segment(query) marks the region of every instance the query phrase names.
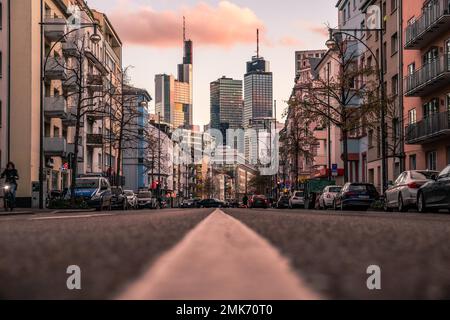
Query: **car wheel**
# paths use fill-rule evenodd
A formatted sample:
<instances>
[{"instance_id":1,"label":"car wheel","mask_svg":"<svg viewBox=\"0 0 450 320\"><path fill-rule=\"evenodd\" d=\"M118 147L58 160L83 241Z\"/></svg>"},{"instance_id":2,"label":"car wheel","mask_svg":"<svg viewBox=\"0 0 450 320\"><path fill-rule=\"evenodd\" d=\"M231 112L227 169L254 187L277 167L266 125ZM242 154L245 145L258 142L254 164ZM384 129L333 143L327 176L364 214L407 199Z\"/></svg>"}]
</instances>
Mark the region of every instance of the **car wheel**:
<instances>
[{"instance_id":1,"label":"car wheel","mask_svg":"<svg viewBox=\"0 0 450 320\"><path fill-rule=\"evenodd\" d=\"M333 204L333 210L337 211L336 201L334 199Z\"/></svg>"},{"instance_id":2,"label":"car wheel","mask_svg":"<svg viewBox=\"0 0 450 320\"><path fill-rule=\"evenodd\" d=\"M123 211L127 211L128 209L127 201L124 201L123 206Z\"/></svg>"},{"instance_id":3,"label":"car wheel","mask_svg":"<svg viewBox=\"0 0 450 320\"><path fill-rule=\"evenodd\" d=\"M417 202L417 206L419 213L425 213L427 212L425 200L424 196L422 192L420 192L418 196Z\"/></svg>"},{"instance_id":4,"label":"car wheel","mask_svg":"<svg viewBox=\"0 0 450 320\"><path fill-rule=\"evenodd\" d=\"M398 211L401 212L406 212L407 210L407 209L404 204L402 194L399 195L398 204Z\"/></svg>"},{"instance_id":5,"label":"car wheel","mask_svg":"<svg viewBox=\"0 0 450 320\"><path fill-rule=\"evenodd\" d=\"M383 202L383 210L386 212L392 212L392 209L389 207L387 199L385 198Z\"/></svg>"}]
</instances>

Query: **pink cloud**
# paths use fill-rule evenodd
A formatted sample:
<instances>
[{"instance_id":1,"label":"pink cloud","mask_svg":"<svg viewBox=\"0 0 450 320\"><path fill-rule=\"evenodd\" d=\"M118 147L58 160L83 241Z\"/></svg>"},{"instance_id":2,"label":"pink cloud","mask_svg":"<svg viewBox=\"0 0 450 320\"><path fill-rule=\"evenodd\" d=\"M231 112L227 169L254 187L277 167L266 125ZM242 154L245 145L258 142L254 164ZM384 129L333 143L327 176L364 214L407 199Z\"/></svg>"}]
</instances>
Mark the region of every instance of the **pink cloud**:
<instances>
[{"instance_id":1,"label":"pink cloud","mask_svg":"<svg viewBox=\"0 0 450 320\"><path fill-rule=\"evenodd\" d=\"M148 7L142 7L135 9L116 8L109 16L123 41L130 44L159 47L168 47L179 46L182 36L182 16L186 16L187 22L187 34L197 45L212 45L228 47L238 44L255 42L257 27L264 31L264 25L258 18L254 12L248 8L239 6L227 1L221 1L216 7L202 2L192 7L184 7L174 11L156 11Z\"/></svg>"},{"instance_id":2,"label":"pink cloud","mask_svg":"<svg viewBox=\"0 0 450 320\"><path fill-rule=\"evenodd\" d=\"M287 36L284 37L279 40L280 45L288 47L297 47L302 45L302 43L298 38Z\"/></svg>"}]
</instances>

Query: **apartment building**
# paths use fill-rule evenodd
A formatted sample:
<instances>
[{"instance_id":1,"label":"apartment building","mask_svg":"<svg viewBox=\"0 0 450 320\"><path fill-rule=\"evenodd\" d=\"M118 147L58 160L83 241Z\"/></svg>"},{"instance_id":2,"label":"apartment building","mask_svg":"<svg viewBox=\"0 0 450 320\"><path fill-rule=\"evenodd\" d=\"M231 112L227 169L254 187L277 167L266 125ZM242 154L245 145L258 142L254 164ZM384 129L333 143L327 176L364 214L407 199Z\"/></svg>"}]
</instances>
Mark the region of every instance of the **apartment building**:
<instances>
[{"instance_id":1,"label":"apartment building","mask_svg":"<svg viewBox=\"0 0 450 320\"><path fill-rule=\"evenodd\" d=\"M1 78L1 106L7 110L4 117L2 112L1 150L2 166L8 159L15 163L20 175L20 181L17 196L18 205L24 207L37 206L36 198L32 201L33 185L37 186L41 164L44 184L44 197L50 190L62 190L69 187L71 178L71 166L76 144L78 144L78 173L106 172L112 159L117 158L117 151L105 146L104 131L113 126L105 121L107 106L115 104L107 102L114 98L107 79L113 77L118 88L121 81L121 42L105 15L90 9L84 0L18 0L14 1L1 1L2 9L1 50L2 70L8 70ZM75 141L76 108L78 99L75 93L77 88L76 75L70 71L77 63L77 53L82 52L84 58L81 64L83 82L78 84L83 88L82 100L93 110L83 110L80 126L80 140ZM107 58L109 53L114 63L110 63ZM94 22L98 24L96 34L93 26ZM15 41L8 43L9 37Z\"/></svg>"},{"instance_id":2,"label":"apartment building","mask_svg":"<svg viewBox=\"0 0 450 320\"><path fill-rule=\"evenodd\" d=\"M403 31L405 36L404 47L404 66L403 70L405 75L404 89L405 123L405 139L406 167L411 170L420 169L441 170L450 164L450 15L450 0L410 0L403 10Z\"/></svg>"},{"instance_id":3,"label":"apartment building","mask_svg":"<svg viewBox=\"0 0 450 320\"><path fill-rule=\"evenodd\" d=\"M10 55L9 53L11 37L10 36L10 26L9 5L10 1L2 1L0 3L0 169L4 168L9 158L8 146L9 134L8 130L10 93L9 89L10 87L9 82L10 78L9 67L9 59Z\"/></svg>"},{"instance_id":4,"label":"apartment building","mask_svg":"<svg viewBox=\"0 0 450 320\"><path fill-rule=\"evenodd\" d=\"M387 178L384 182L385 187L391 181L395 180L404 168L402 123L403 119L402 78L403 72L401 67L403 52L401 44L403 35L401 26L403 1L399 0L361 0L360 11L365 14L370 6L379 6L382 32L374 30L366 32L364 39L371 52L367 52L363 62L368 66L374 68L378 66L383 69L385 99L387 107L385 113L385 140L383 138L381 121L368 131L368 153L367 158L368 182L372 183L381 191L383 187L382 159L383 155L383 141L387 160Z\"/></svg>"}]
</instances>

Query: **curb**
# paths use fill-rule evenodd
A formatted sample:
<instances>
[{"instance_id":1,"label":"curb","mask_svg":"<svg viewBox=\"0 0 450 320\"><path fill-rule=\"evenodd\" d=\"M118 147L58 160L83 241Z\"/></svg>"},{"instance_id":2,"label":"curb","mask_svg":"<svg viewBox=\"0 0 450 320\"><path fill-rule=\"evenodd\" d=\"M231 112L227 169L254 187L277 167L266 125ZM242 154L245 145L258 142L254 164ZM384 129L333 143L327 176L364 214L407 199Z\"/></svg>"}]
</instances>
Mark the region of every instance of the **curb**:
<instances>
[{"instance_id":1,"label":"curb","mask_svg":"<svg viewBox=\"0 0 450 320\"><path fill-rule=\"evenodd\" d=\"M11 212L0 212L0 217L3 216L11 216L28 215L34 215L37 213L30 211L13 211Z\"/></svg>"},{"instance_id":2,"label":"curb","mask_svg":"<svg viewBox=\"0 0 450 320\"><path fill-rule=\"evenodd\" d=\"M96 210L94 209L63 209L61 210L55 210L50 212L50 214L73 213L85 213L96 212Z\"/></svg>"}]
</instances>

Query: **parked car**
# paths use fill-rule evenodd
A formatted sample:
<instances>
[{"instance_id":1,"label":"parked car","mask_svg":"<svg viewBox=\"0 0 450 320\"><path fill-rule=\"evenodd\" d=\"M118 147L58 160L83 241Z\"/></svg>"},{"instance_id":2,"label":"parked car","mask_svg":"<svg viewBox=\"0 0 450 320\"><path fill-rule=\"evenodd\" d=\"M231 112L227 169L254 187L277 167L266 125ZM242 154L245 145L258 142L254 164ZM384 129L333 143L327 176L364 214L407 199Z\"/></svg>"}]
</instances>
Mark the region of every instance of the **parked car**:
<instances>
[{"instance_id":1,"label":"parked car","mask_svg":"<svg viewBox=\"0 0 450 320\"><path fill-rule=\"evenodd\" d=\"M152 192L150 191L140 191L137 196L138 200L138 205L139 209L157 209L159 208L159 204L157 198L153 196Z\"/></svg>"},{"instance_id":2,"label":"parked car","mask_svg":"<svg viewBox=\"0 0 450 320\"><path fill-rule=\"evenodd\" d=\"M224 207L224 203L222 201L215 199L205 199L198 202L197 207L200 208L222 208Z\"/></svg>"},{"instance_id":3,"label":"parked car","mask_svg":"<svg viewBox=\"0 0 450 320\"><path fill-rule=\"evenodd\" d=\"M289 200L289 208L291 208L291 209L300 207L303 208L305 207L305 195L304 191L294 191L292 195Z\"/></svg>"},{"instance_id":4,"label":"parked car","mask_svg":"<svg viewBox=\"0 0 450 320\"><path fill-rule=\"evenodd\" d=\"M435 212L439 210L444 209L450 210L450 164L443 171L439 173L435 180L428 182L421 187L418 192L417 201L417 205L419 212L424 213L431 211L431 212Z\"/></svg>"},{"instance_id":5,"label":"parked car","mask_svg":"<svg viewBox=\"0 0 450 320\"><path fill-rule=\"evenodd\" d=\"M133 192L135 191L129 190L125 190L124 192L127 199L129 209L130 208L137 209L138 207L138 202L137 195Z\"/></svg>"},{"instance_id":6,"label":"parked car","mask_svg":"<svg viewBox=\"0 0 450 320\"><path fill-rule=\"evenodd\" d=\"M336 195L341 191L342 187L340 186L326 186L319 198L319 203L318 205L321 210L325 209L332 208Z\"/></svg>"},{"instance_id":7,"label":"parked car","mask_svg":"<svg viewBox=\"0 0 450 320\"><path fill-rule=\"evenodd\" d=\"M180 206L180 208L195 208L195 204L196 205L194 200L192 199L186 199L188 200L183 200Z\"/></svg>"},{"instance_id":8,"label":"parked car","mask_svg":"<svg viewBox=\"0 0 450 320\"><path fill-rule=\"evenodd\" d=\"M280 197L276 204L276 208L279 209L284 209L289 208L289 196L280 196Z\"/></svg>"},{"instance_id":9,"label":"parked car","mask_svg":"<svg viewBox=\"0 0 450 320\"><path fill-rule=\"evenodd\" d=\"M127 198L122 188L123 187L113 187L111 188L112 196L112 208L114 209L127 210L128 208L128 203Z\"/></svg>"},{"instance_id":10,"label":"parked car","mask_svg":"<svg viewBox=\"0 0 450 320\"><path fill-rule=\"evenodd\" d=\"M250 208L261 208L268 209L269 207L269 202L267 198L265 196L261 195L255 195L250 198L248 206Z\"/></svg>"},{"instance_id":11,"label":"parked car","mask_svg":"<svg viewBox=\"0 0 450 320\"><path fill-rule=\"evenodd\" d=\"M334 202L333 206L335 210L343 210L351 208L358 208L367 210L375 201L379 199L379 194L374 185L366 183L347 183L336 196Z\"/></svg>"},{"instance_id":12,"label":"parked car","mask_svg":"<svg viewBox=\"0 0 450 320\"><path fill-rule=\"evenodd\" d=\"M75 198L85 201L88 206L102 212L103 209L107 209L111 210L112 202L112 195L111 188L110 184L108 180L102 177L84 177L76 179L75 194Z\"/></svg>"},{"instance_id":13,"label":"parked car","mask_svg":"<svg viewBox=\"0 0 450 320\"><path fill-rule=\"evenodd\" d=\"M403 172L393 184L391 184L385 194L384 207L385 211L389 211L396 208L399 212L405 212L411 207L415 207L417 204L417 197L419 188L428 182L435 180L440 173L436 171L428 171L416 170L414 171L409 171Z\"/></svg>"}]
</instances>

